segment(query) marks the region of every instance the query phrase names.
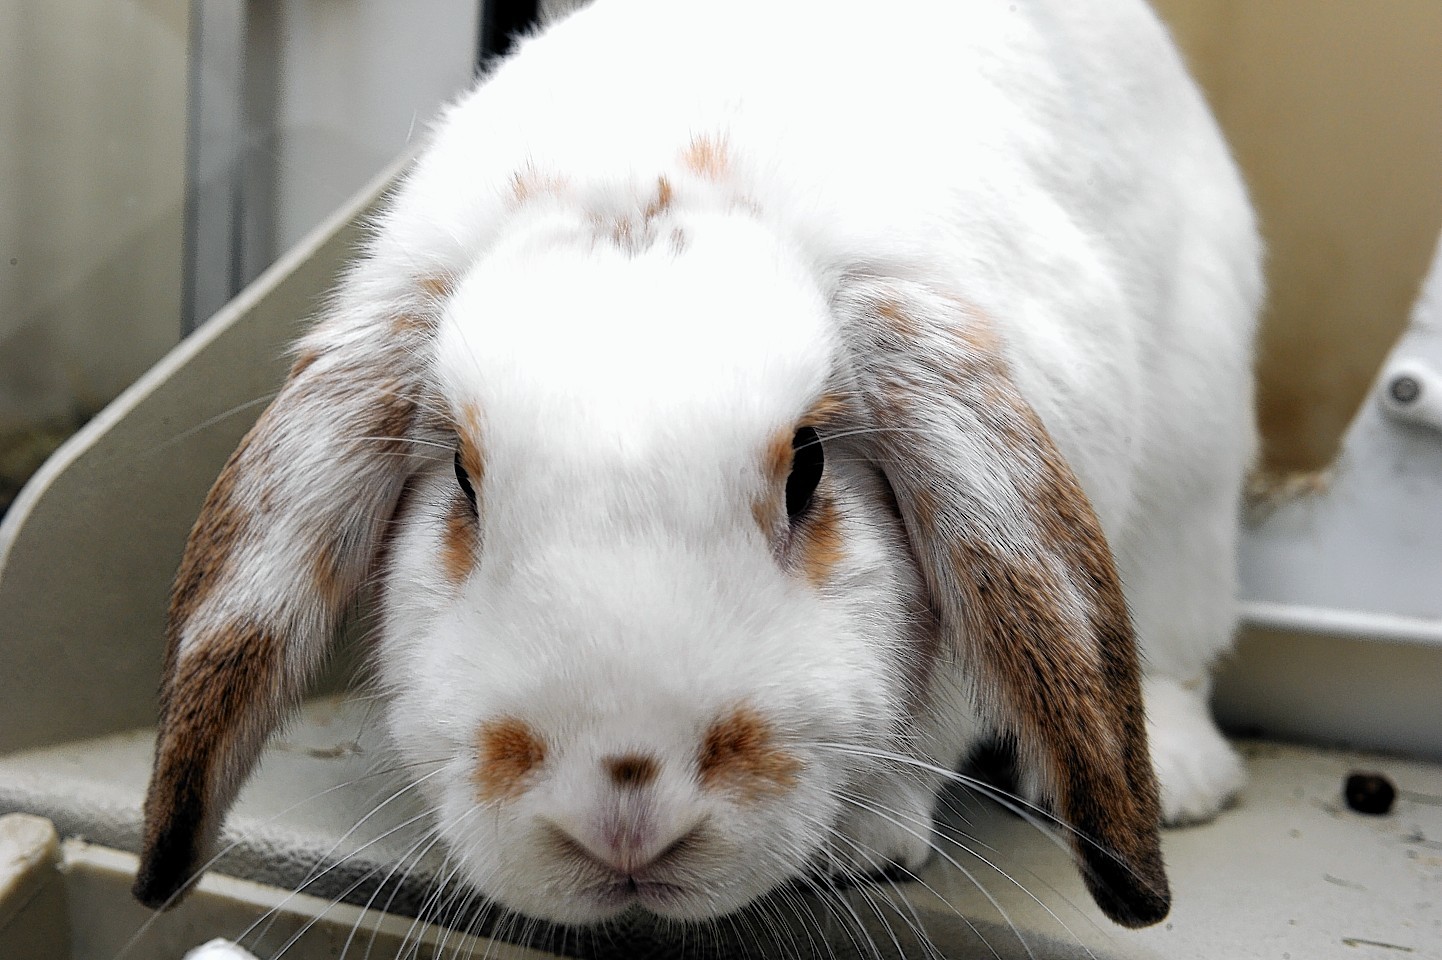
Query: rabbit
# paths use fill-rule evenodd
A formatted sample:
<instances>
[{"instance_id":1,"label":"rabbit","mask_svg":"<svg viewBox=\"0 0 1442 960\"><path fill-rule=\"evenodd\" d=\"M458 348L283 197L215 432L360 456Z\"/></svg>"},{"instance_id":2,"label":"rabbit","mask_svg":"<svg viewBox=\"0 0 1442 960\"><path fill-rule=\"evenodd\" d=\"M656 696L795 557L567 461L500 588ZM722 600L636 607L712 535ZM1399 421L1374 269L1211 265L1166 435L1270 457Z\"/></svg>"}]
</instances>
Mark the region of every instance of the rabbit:
<instances>
[{"instance_id":1,"label":"rabbit","mask_svg":"<svg viewBox=\"0 0 1442 960\"><path fill-rule=\"evenodd\" d=\"M724 916L791 880L918 868L929 856L938 791L970 750L996 736L1014 740L1027 792L1053 812L1099 909L1126 927L1158 923L1171 906L1158 826L1211 817L1242 787L1242 767L1208 714L1209 665L1230 643L1239 491L1255 450L1250 357L1262 290L1260 241L1242 181L1212 117L1161 23L1140 0L1034 0L859 2L600 0L535 33L442 115L316 324L299 342L289 380L221 472L192 531L172 592L158 734L135 896L155 907L185 892L269 734L290 714L347 610L365 594L378 612L373 668L394 750L427 770L426 800L466 883L522 915L586 925L635 907L678 920Z\"/></svg>"}]
</instances>

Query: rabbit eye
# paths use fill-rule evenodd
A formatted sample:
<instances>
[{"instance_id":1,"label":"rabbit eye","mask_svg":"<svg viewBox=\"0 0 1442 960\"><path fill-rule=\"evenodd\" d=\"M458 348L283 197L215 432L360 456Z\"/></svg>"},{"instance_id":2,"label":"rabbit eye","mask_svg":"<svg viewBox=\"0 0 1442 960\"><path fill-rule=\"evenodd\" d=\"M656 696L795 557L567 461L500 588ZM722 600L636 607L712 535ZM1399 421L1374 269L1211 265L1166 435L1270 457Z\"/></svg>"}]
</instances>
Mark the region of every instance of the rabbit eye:
<instances>
[{"instance_id":1,"label":"rabbit eye","mask_svg":"<svg viewBox=\"0 0 1442 960\"><path fill-rule=\"evenodd\" d=\"M821 441L815 429L803 426L797 430L792 441L793 459L791 471L787 479L785 492L787 515L794 522L805 513L812 500L823 473L824 465L824 455Z\"/></svg>"},{"instance_id":2,"label":"rabbit eye","mask_svg":"<svg viewBox=\"0 0 1442 960\"><path fill-rule=\"evenodd\" d=\"M476 493L462 464L461 454L458 449L455 454L455 472L458 483L468 502L473 513L478 512Z\"/></svg>"}]
</instances>

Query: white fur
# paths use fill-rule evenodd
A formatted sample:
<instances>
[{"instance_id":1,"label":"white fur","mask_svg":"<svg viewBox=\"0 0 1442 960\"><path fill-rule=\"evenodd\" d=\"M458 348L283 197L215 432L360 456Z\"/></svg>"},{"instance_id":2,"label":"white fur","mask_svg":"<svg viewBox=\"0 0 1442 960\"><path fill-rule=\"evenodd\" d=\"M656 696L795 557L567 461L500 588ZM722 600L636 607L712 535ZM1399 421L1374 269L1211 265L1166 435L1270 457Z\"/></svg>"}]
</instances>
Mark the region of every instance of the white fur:
<instances>
[{"instance_id":1,"label":"white fur","mask_svg":"<svg viewBox=\"0 0 1442 960\"><path fill-rule=\"evenodd\" d=\"M876 4L601 0L532 40L450 110L386 215L351 287L365 317L394 301L420 276L457 276L429 362L453 412L473 403L483 414L480 563L457 589L438 572L442 518L456 487L447 456L423 473L387 584L380 662L395 740L405 755L445 762L432 796L469 880L512 907L565 920L595 920L625 906L544 843L551 826L589 847L617 816L645 833L652 848L707 824L713 839L675 890L636 894L643 906L674 917L725 913L822 859L860 869L889 857L915 863L926 847L847 802L895 802L896 768L815 745L860 744L950 765L978 735L977 719L950 697L918 731L909 727L906 642L921 590L896 523L884 514L871 474L828 446L828 482L842 500L847 561L835 584L820 592L778 567L748 508L765 489L764 446L829 385L837 347L828 305L851 271L867 270L940 283L997 324L1016 380L1081 480L1117 555L1152 680L1168 701L1150 717L1168 818L1208 817L1239 785L1238 766L1206 716L1202 677L1231 634L1236 495L1254 450L1249 359L1260 286L1258 241L1243 189L1206 107L1153 14L1131 0L985 0ZM708 723L735 703L755 703L806 768L794 793L749 806L700 790L687 766ZM524 718L555 747L534 785L513 803L478 809L472 781L477 726L502 714ZM655 753L665 767L644 813L601 781L599 760L630 749ZM675 190L671 205L630 248L605 236L609 218L639 217L662 178ZM681 155L698 135L724 143L727 171L717 180L687 169ZM926 818L932 780L919 777L907 816ZM551 182L536 198L515 198L517 174ZM966 690L966 678L946 675L939 687Z\"/></svg>"}]
</instances>

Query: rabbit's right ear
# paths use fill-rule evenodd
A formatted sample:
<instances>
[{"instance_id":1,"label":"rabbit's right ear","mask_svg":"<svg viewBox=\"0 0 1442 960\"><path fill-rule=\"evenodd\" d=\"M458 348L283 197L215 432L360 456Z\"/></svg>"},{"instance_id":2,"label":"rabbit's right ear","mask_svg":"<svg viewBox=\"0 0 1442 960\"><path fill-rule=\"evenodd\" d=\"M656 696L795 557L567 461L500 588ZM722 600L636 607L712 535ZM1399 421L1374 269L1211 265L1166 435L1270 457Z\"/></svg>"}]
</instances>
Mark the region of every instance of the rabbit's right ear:
<instances>
[{"instance_id":1,"label":"rabbit's right ear","mask_svg":"<svg viewBox=\"0 0 1442 960\"><path fill-rule=\"evenodd\" d=\"M143 850L134 895L151 908L170 905L195 881L222 819L273 729L288 715L327 651L342 615L370 574L401 489L426 448L411 442L423 409L421 349L432 334L444 290L442 281L418 281L411 302L397 302L381 316L372 304L342 302L301 344L297 360L280 393L235 451L210 491L188 541L172 592L153 772L144 806Z\"/></svg>"},{"instance_id":2,"label":"rabbit's right ear","mask_svg":"<svg viewBox=\"0 0 1442 960\"><path fill-rule=\"evenodd\" d=\"M999 337L988 319L964 303L914 280L858 276L845 285L835 302L849 346L859 401L869 422L855 436L889 479L913 550L938 616L942 636L970 667L981 703L999 725L1015 734L1031 769L1039 773L1058 813L1075 831L1069 839L1089 888L1101 908L1121 925L1144 926L1165 918L1171 901L1159 844L1160 807L1147 746L1135 640L1114 561L1094 512L1070 468L1012 378Z\"/></svg>"}]
</instances>

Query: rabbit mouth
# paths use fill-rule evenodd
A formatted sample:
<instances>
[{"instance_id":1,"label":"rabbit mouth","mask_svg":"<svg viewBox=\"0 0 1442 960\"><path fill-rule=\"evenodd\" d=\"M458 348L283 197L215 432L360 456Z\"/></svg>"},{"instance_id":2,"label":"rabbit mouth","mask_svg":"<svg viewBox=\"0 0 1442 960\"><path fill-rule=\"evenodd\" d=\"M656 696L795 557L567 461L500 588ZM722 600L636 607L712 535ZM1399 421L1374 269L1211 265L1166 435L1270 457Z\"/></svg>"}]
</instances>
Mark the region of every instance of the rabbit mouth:
<instances>
[{"instance_id":1,"label":"rabbit mouth","mask_svg":"<svg viewBox=\"0 0 1442 960\"><path fill-rule=\"evenodd\" d=\"M694 898L694 892L678 884L628 876L619 876L603 884L586 891L597 907L619 910L632 906L638 906L658 914L673 916L685 911L685 904Z\"/></svg>"}]
</instances>

